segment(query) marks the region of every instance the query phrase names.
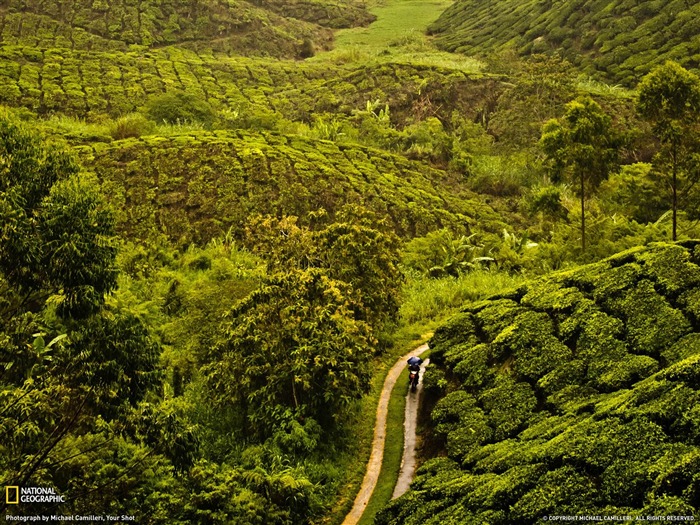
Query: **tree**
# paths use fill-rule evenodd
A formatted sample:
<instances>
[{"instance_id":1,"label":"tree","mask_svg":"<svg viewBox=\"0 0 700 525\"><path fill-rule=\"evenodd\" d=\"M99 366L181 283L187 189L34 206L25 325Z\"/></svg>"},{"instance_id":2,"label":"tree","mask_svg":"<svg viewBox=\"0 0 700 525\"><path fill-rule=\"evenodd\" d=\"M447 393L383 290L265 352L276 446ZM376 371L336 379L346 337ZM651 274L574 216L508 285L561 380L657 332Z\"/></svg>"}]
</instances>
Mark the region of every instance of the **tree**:
<instances>
[{"instance_id":1,"label":"tree","mask_svg":"<svg viewBox=\"0 0 700 525\"><path fill-rule=\"evenodd\" d=\"M400 243L395 234L383 230L384 224L376 219L368 210L358 206L347 206L336 215L336 221L324 227L314 230L298 225L298 218L289 216L279 219L268 216L255 216L249 222L247 228L247 243L253 251L266 258L269 272L274 273L294 268L302 269L317 268L323 269L330 278L349 284L354 298L353 309L357 319L367 322L377 331L396 318L398 311L400 287L403 277L398 265ZM310 219L317 219L325 216L325 211L312 213Z\"/></svg>"},{"instance_id":2,"label":"tree","mask_svg":"<svg viewBox=\"0 0 700 525\"><path fill-rule=\"evenodd\" d=\"M392 234L383 232L365 223L346 221L333 223L314 235L319 248L320 267L327 270L331 278L345 282L351 285L356 302L361 306L355 310L356 318L366 322L376 329L380 329L387 323L393 321L398 313L400 287L403 277L398 267L398 239Z\"/></svg>"},{"instance_id":3,"label":"tree","mask_svg":"<svg viewBox=\"0 0 700 525\"><path fill-rule=\"evenodd\" d=\"M672 240L677 240L677 211L681 186L688 192L697 180L700 173L697 156L700 151L698 136L700 129L700 79L676 63L670 61L656 68L643 78L639 86L637 109L641 116L652 123L652 128L661 144L661 148L655 159L656 168L667 174L670 170L670 184L672 196Z\"/></svg>"},{"instance_id":4,"label":"tree","mask_svg":"<svg viewBox=\"0 0 700 525\"><path fill-rule=\"evenodd\" d=\"M104 294L115 288L117 271L114 262L116 254L113 216L105 207L95 181L79 174L77 165L71 156L57 148L44 146L38 137L9 119L0 117L0 273L24 307L37 310L49 295L59 295L61 312L69 316L84 317L96 311L102 304Z\"/></svg>"},{"instance_id":5,"label":"tree","mask_svg":"<svg viewBox=\"0 0 700 525\"><path fill-rule=\"evenodd\" d=\"M566 104L566 114L561 121L554 119L545 124L540 141L541 146L546 154L555 175L569 174L573 181L578 184L581 208L581 242L582 252L586 251L585 226L585 203L586 187L592 190L598 186L616 166L618 162L618 150L616 137L611 127L611 119L593 99L585 97Z\"/></svg>"},{"instance_id":6,"label":"tree","mask_svg":"<svg viewBox=\"0 0 700 525\"><path fill-rule=\"evenodd\" d=\"M66 459L66 450L89 433L108 433L110 423L132 409L160 381L157 367L160 349L141 322L134 317L105 307L105 295L116 287L116 247L113 216L100 194L96 180L81 174L73 158L55 146L43 144L42 138L4 114L0 114L0 407L0 482L5 485L48 484L79 506L78 498L90 491L85 476L66 479L54 467ZM96 437L103 445L109 441L104 435Z\"/></svg>"},{"instance_id":7,"label":"tree","mask_svg":"<svg viewBox=\"0 0 700 525\"><path fill-rule=\"evenodd\" d=\"M353 309L357 307L352 298L351 289L347 284L332 279L321 269L294 270L270 276L263 285L232 309L227 320L227 341L210 352L203 371L220 404L238 404L246 416L251 428L260 438L269 437L276 425L292 417L299 420L313 418L327 426L342 407L368 390L373 342L369 325L354 318Z\"/></svg>"}]
</instances>

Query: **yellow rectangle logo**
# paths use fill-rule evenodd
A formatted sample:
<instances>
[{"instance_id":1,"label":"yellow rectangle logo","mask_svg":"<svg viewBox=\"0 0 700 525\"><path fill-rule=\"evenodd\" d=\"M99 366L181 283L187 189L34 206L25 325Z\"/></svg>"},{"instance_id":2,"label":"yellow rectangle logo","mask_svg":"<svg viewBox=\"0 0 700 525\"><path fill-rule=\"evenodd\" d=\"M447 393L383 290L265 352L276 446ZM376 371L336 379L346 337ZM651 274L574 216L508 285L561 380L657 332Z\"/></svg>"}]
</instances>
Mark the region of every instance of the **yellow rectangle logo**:
<instances>
[{"instance_id":1,"label":"yellow rectangle logo","mask_svg":"<svg viewBox=\"0 0 700 525\"><path fill-rule=\"evenodd\" d=\"M6 504L19 504L19 486L6 486Z\"/></svg>"}]
</instances>

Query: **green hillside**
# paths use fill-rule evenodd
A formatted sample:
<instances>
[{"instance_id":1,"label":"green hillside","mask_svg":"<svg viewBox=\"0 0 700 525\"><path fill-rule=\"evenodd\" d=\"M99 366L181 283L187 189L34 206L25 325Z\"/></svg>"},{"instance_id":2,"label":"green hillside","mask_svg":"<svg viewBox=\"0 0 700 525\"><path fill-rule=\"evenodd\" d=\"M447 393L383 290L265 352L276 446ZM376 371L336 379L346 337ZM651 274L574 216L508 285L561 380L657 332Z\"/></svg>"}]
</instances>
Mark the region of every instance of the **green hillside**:
<instances>
[{"instance_id":1,"label":"green hillside","mask_svg":"<svg viewBox=\"0 0 700 525\"><path fill-rule=\"evenodd\" d=\"M110 200L119 210L117 219L121 229L129 237L146 238L163 232L172 240L205 242L232 227L239 236L247 217L254 213L303 216L324 206L331 220L338 209L347 203L362 204L388 219L398 234L413 237L441 227L467 231L477 226L481 230L500 232L505 224L492 208L466 189L459 177L380 150L284 135L241 132L200 132L166 138L153 136L79 148L83 165L97 173Z\"/></svg>"},{"instance_id":2,"label":"green hillside","mask_svg":"<svg viewBox=\"0 0 700 525\"><path fill-rule=\"evenodd\" d=\"M86 51L126 51L134 45L150 48L178 44L194 50L294 58L301 54L303 40L309 40L318 49L329 48L333 38L331 28L350 27L369 24L374 18L360 3L321 2L311 0L295 2L287 9L277 2L261 4L255 2L216 0L142 2L116 1L28 1L9 0L0 7L0 25L3 44L25 46L41 49L61 48Z\"/></svg>"},{"instance_id":3,"label":"green hillside","mask_svg":"<svg viewBox=\"0 0 700 525\"><path fill-rule=\"evenodd\" d=\"M310 120L314 113L332 113L349 115L355 110L364 109L368 100L391 104L394 119L402 121L436 115L448 120L453 111L462 111L471 119L504 89L497 79L434 67L391 64L333 68L317 63L297 63L239 57L223 57L199 53L175 47L145 52L95 52L54 49L40 51L30 46L0 46L0 103L28 108L42 115L58 113L94 120L103 115L117 116L138 110L152 96L173 90L182 90L206 100L216 108L273 113L292 119Z\"/></svg>"},{"instance_id":4,"label":"green hillside","mask_svg":"<svg viewBox=\"0 0 700 525\"><path fill-rule=\"evenodd\" d=\"M436 332L431 344L434 350L430 361L443 367L453 386L432 412L432 419L448 455L424 463L408 494L393 502L377 521L378 525L451 523L535 524L547 515L630 516L697 514L700 501L700 295L700 242L677 244L657 244L628 251L601 262L553 275L467 308Z\"/></svg>"},{"instance_id":5,"label":"green hillside","mask_svg":"<svg viewBox=\"0 0 700 525\"><path fill-rule=\"evenodd\" d=\"M700 65L700 2L675 0L666 3L653 0L632 1L622 0L581 0L573 2L539 2L535 0L505 0L497 2L482 2L475 0L457 0L428 30L437 37L437 45L443 49L469 54L486 54L512 48L521 54L540 53L558 53L580 68L584 73L630 86L634 85L655 66L667 60L675 60L690 70Z\"/></svg>"},{"instance_id":6,"label":"green hillside","mask_svg":"<svg viewBox=\"0 0 700 525\"><path fill-rule=\"evenodd\" d=\"M1 0L0 5L0 417L0 487L50 487L67 501L60 506L0 504L7 520L131 514L142 525L340 525L354 503L373 450L374 420L386 373L399 358L435 335L419 426L418 475L410 492L378 514L379 525L532 525L548 514L691 515L700 509L700 381L700 224L699 220L700 79L672 62L646 76L637 92L602 80L633 86L655 64L669 57L696 69L700 52L697 2L579 2L403 0ZM384 463L380 493L390 492L394 466Z\"/></svg>"},{"instance_id":7,"label":"green hillside","mask_svg":"<svg viewBox=\"0 0 700 525\"><path fill-rule=\"evenodd\" d=\"M267 108L271 105L266 96L270 91L295 85L320 76L328 76L331 72L319 67L264 60L254 61L240 57L220 58L177 48L149 52L101 53L64 49L38 50L30 46L3 46L0 50L0 102L8 105L25 107L41 114L60 113L94 119L105 114L116 116L133 111L144 104L149 96L172 90L185 90L189 93L206 98L213 103L233 107L243 104L251 104Z\"/></svg>"}]
</instances>

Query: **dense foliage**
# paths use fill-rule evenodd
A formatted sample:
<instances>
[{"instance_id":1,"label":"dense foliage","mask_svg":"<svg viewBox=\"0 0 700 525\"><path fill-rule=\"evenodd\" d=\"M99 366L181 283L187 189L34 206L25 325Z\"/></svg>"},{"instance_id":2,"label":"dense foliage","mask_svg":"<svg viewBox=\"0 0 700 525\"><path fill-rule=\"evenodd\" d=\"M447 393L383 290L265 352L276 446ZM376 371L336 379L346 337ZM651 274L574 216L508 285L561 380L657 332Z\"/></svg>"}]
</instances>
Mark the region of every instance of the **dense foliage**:
<instances>
[{"instance_id":1,"label":"dense foliage","mask_svg":"<svg viewBox=\"0 0 700 525\"><path fill-rule=\"evenodd\" d=\"M3 115L0 121L0 158L2 162L2 182L0 193L3 233L0 245L0 284L2 292L0 315L0 393L3 409L0 419L2 484L25 486L29 481L46 484L74 497L104 483L81 456L103 457L120 478L141 462L142 443L120 440L118 428L125 424L133 410L160 381L159 348L138 318L105 305L105 295L116 287L114 223L94 181L78 175L75 161L64 151L41 144L39 138ZM109 443L109 447L124 448L122 458L112 464L101 447ZM145 478L134 481L135 488L146 482ZM67 476L72 464L76 470Z\"/></svg>"},{"instance_id":2,"label":"dense foliage","mask_svg":"<svg viewBox=\"0 0 700 525\"><path fill-rule=\"evenodd\" d=\"M306 253L313 256L315 268L275 268L272 256L267 277L258 258L235 247L230 236L181 253L166 244L122 245L118 261L113 213L105 206L96 181L79 173L74 159L54 146L42 146L38 136L5 116L0 123L0 153L3 164L0 204L4 216L0 258L2 292L0 393L4 408L0 416L2 482L7 485L52 487L66 499L60 514L105 512L133 515L143 523L305 523L317 515L337 489L338 474L305 462L310 456L323 463L320 451L343 426L349 405L368 390L378 331L396 318L398 287L383 289L361 279L365 271L398 283L396 237L375 229L367 211L349 207L337 216L341 221L314 232L307 230ZM50 504L3 509L12 514L53 510ZM353 258L349 252L364 244L373 245L364 259Z\"/></svg>"},{"instance_id":3,"label":"dense foliage","mask_svg":"<svg viewBox=\"0 0 700 525\"><path fill-rule=\"evenodd\" d=\"M434 334L431 362L444 368L452 386L431 413L436 432L443 440L448 456L431 460L421 467L409 493L392 503L376 522L380 524L488 522L493 524L536 523L549 514L600 516L692 515L698 512L698 373L700 321L696 291L700 280L700 245L696 241L673 245L657 244L624 252L609 259L528 283L516 290L467 307Z\"/></svg>"}]
</instances>

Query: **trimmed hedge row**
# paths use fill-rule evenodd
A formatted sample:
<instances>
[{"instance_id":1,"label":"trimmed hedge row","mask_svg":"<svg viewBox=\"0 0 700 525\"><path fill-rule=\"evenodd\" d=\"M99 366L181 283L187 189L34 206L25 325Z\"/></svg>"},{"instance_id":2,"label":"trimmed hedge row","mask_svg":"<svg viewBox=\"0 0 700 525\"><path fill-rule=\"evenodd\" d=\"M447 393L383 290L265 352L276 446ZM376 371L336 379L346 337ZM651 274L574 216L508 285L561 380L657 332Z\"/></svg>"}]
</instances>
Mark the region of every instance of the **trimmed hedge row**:
<instances>
[{"instance_id":1,"label":"trimmed hedge row","mask_svg":"<svg viewBox=\"0 0 700 525\"><path fill-rule=\"evenodd\" d=\"M0 46L0 104L28 108L40 114L60 113L95 120L106 114L115 117L138 110L150 96L181 89L208 101L216 107L269 117L275 114L294 120L313 121L313 115L328 113L350 115L355 111L365 109L368 101L389 104L393 122L399 123L436 116L448 123L455 110L471 120L480 120L505 88L497 79L468 75L462 72L422 66L387 64L357 67L350 70L311 63L295 63L243 57L225 57L173 47L152 51L100 52L75 51L54 48L41 50L31 46Z\"/></svg>"},{"instance_id":2,"label":"trimmed hedge row","mask_svg":"<svg viewBox=\"0 0 700 525\"><path fill-rule=\"evenodd\" d=\"M263 108L269 111L274 109L268 97L271 92L286 89L334 74L328 68L260 59L216 57L176 48L145 52L107 53L94 53L61 49L40 50L31 47L1 46L0 51L0 103L12 106L23 106L41 114L58 113L91 118L106 114L116 116L134 111L145 103L148 96L174 90L184 90L222 106L234 108L245 107Z\"/></svg>"},{"instance_id":3,"label":"trimmed hedge row","mask_svg":"<svg viewBox=\"0 0 700 525\"><path fill-rule=\"evenodd\" d=\"M154 47L182 44L198 49L208 49L246 55L265 55L288 58L298 57L303 39L310 39L319 48L328 48L334 37L328 28L351 27L368 24L374 18L361 3L342 4L309 0L294 3L291 9L283 9L278 3L234 2L219 0L197 0L186 2L171 0L148 1L118 0L105 1L101 0L8 0L0 11L0 24L3 43L41 48L62 48L97 51L124 51L131 45Z\"/></svg>"}]
</instances>

